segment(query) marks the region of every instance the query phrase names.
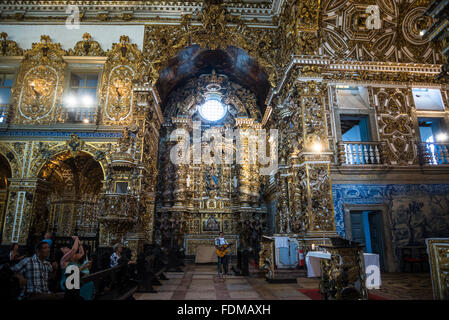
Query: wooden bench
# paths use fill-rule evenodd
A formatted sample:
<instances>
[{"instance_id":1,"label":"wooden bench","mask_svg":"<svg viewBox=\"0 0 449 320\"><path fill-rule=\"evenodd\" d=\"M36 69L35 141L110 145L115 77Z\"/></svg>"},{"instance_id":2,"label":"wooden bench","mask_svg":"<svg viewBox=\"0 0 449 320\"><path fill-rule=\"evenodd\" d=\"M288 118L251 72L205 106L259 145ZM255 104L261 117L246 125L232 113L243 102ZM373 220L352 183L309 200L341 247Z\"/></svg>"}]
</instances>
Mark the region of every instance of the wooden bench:
<instances>
[{"instance_id":1,"label":"wooden bench","mask_svg":"<svg viewBox=\"0 0 449 320\"><path fill-rule=\"evenodd\" d=\"M95 292L94 300L124 300L132 298L133 294L137 291L139 283L137 281L129 279L128 270L128 265L124 264L94 273L81 279L81 285L90 282L94 282Z\"/></svg>"}]
</instances>

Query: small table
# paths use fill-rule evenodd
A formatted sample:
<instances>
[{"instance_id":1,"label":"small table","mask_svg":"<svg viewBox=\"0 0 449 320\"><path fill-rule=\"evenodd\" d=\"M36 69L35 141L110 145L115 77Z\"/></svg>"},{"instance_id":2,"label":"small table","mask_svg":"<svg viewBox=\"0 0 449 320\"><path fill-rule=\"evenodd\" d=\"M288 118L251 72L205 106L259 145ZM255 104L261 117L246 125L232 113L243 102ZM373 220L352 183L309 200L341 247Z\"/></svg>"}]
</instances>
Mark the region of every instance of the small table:
<instances>
[{"instance_id":1,"label":"small table","mask_svg":"<svg viewBox=\"0 0 449 320\"><path fill-rule=\"evenodd\" d=\"M307 271L308 277L321 277L320 259L329 259L331 258L331 254L326 252L318 251L309 251L306 256L306 261Z\"/></svg>"},{"instance_id":2,"label":"small table","mask_svg":"<svg viewBox=\"0 0 449 320\"><path fill-rule=\"evenodd\" d=\"M320 259L331 259L331 254L326 252L318 251L309 251L306 256L306 260L307 272L308 277L321 277ZM365 253L364 252L365 273L368 266L373 265L377 266L380 271L379 254Z\"/></svg>"}]
</instances>

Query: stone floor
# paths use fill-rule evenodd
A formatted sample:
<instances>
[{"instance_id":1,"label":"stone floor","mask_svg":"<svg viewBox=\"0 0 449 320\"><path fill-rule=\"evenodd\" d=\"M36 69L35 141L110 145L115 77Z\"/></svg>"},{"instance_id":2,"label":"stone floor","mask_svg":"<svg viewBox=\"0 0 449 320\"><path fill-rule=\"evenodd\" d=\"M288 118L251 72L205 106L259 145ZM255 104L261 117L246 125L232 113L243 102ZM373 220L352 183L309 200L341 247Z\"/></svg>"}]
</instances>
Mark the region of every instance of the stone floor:
<instances>
[{"instance_id":1,"label":"stone floor","mask_svg":"<svg viewBox=\"0 0 449 320\"><path fill-rule=\"evenodd\" d=\"M432 286L431 281L430 273L382 273L381 278L382 284L379 290L371 290L371 292L390 300L433 300Z\"/></svg>"},{"instance_id":2,"label":"stone floor","mask_svg":"<svg viewBox=\"0 0 449 320\"><path fill-rule=\"evenodd\" d=\"M162 281L162 286L153 286L158 293L137 293L133 296L138 300L263 300L311 300L306 296L297 290L301 288L318 288L318 278L298 278L298 283L274 284L267 283L263 277L257 276L244 277L226 276L223 280L217 277L215 265L199 265L189 264L184 268L184 272L171 272L165 273L170 280ZM419 300L432 299L432 292L429 273L387 273L382 275L382 285L380 290L370 290L371 293L391 300Z\"/></svg>"}]
</instances>

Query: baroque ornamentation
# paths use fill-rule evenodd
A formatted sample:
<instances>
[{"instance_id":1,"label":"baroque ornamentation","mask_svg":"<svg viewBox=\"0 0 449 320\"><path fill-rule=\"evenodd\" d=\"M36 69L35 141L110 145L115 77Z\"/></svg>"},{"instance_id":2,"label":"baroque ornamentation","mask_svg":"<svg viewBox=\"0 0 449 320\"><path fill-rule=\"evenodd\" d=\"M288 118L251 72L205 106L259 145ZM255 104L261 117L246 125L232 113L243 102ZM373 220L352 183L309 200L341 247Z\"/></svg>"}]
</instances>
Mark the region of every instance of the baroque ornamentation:
<instances>
[{"instance_id":1,"label":"baroque ornamentation","mask_svg":"<svg viewBox=\"0 0 449 320\"><path fill-rule=\"evenodd\" d=\"M229 14L223 4L215 4L211 3L206 5L201 12L194 17L191 15L184 15L180 26L160 25L146 26L145 35L144 53L151 63L151 78L154 84L157 80L161 72L168 64L168 60L173 57L183 48L196 44L200 45L201 48L213 50L218 49L225 49L229 46L238 47L248 52L250 56L255 57L260 65L268 74L270 83L274 87L279 76L275 67L276 62L275 53L276 53L274 41L275 37L275 32L270 29L263 29L249 28L237 17ZM195 21L200 21L201 25L192 24Z\"/></svg>"},{"instance_id":2,"label":"baroque ornamentation","mask_svg":"<svg viewBox=\"0 0 449 320\"><path fill-rule=\"evenodd\" d=\"M88 33L84 33L83 36L83 40L76 43L73 49L69 49L68 51L68 55L71 56L104 56L105 54L101 47L97 41L93 41L91 35Z\"/></svg>"},{"instance_id":3,"label":"baroque ornamentation","mask_svg":"<svg viewBox=\"0 0 449 320\"><path fill-rule=\"evenodd\" d=\"M106 53L108 58L103 71L103 82L101 105L103 106L102 113L102 121L104 125L127 124L131 121L131 116L133 108L133 81L137 81L142 78L144 73L147 68L145 60L135 44L130 44L128 36L121 36L119 44L113 44L113 48Z\"/></svg>"},{"instance_id":4,"label":"baroque ornamentation","mask_svg":"<svg viewBox=\"0 0 449 320\"><path fill-rule=\"evenodd\" d=\"M432 282L433 294L435 300L445 300L449 299L449 243L448 239L426 239L427 248L428 248Z\"/></svg>"},{"instance_id":5,"label":"baroque ornamentation","mask_svg":"<svg viewBox=\"0 0 449 320\"><path fill-rule=\"evenodd\" d=\"M8 34L4 32L3 31L0 35L1 39L1 55L4 56L21 56L23 55L23 51L17 44L17 43L11 40L7 40Z\"/></svg>"},{"instance_id":6,"label":"baroque ornamentation","mask_svg":"<svg viewBox=\"0 0 449 320\"><path fill-rule=\"evenodd\" d=\"M15 85L11 92L13 104L16 106L13 122L25 124L47 124L55 122L55 116L59 107L59 101L62 95L64 78L64 73L66 65L62 57L66 54L59 44L52 43L49 36L41 36L41 42L32 44L32 49L25 52L24 59L21 65Z\"/></svg>"},{"instance_id":7,"label":"baroque ornamentation","mask_svg":"<svg viewBox=\"0 0 449 320\"><path fill-rule=\"evenodd\" d=\"M415 132L413 128L413 124L411 118L411 110L408 103L411 97L411 89L389 89L373 88L377 103L376 107L378 111L379 132L382 140L388 141L387 159L392 164L413 164L417 161L417 157L414 145L414 136Z\"/></svg>"},{"instance_id":8,"label":"baroque ornamentation","mask_svg":"<svg viewBox=\"0 0 449 320\"><path fill-rule=\"evenodd\" d=\"M370 2L362 0L348 2L343 0L322 0L321 30L322 44L325 53L336 58L364 61L420 62L425 63L441 63L441 55L437 52L435 44L422 39L419 32L428 28L432 21L423 14L430 1L408 1L399 2L392 0L378 0ZM381 28L368 29L365 24L370 17L366 10L369 5L377 5L379 9L379 17L381 21Z\"/></svg>"},{"instance_id":9,"label":"baroque ornamentation","mask_svg":"<svg viewBox=\"0 0 449 320\"><path fill-rule=\"evenodd\" d=\"M76 134L72 134L71 133L70 140L66 141L67 148L68 148L70 153L73 155L75 155L79 153L83 148L85 142L80 139Z\"/></svg>"},{"instance_id":10,"label":"baroque ornamentation","mask_svg":"<svg viewBox=\"0 0 449 320\"><path fill-rule=\"evenodd\" d=\"M4 143L0 143L0 154L4 156L7 159L10 166L11 172L13 178L18 178L22 176L22 170L21 153L23 152L23 148L21 146L16 149L8 144ZM23 145L23 142L18 144Z\"/></svg>"}]
</instances>

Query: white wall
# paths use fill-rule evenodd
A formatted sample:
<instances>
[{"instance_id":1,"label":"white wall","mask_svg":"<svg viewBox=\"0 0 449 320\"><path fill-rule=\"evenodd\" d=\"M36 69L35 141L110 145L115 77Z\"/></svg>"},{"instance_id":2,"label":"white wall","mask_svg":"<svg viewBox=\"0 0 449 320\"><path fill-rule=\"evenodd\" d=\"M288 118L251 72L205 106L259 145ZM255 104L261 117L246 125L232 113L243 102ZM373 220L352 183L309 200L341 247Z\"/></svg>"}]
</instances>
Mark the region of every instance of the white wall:
<instances>
[{"instance_id":1,"label":"white wall","mask_svg":"<svg viewBox=\"0 0 449 320\"><path fill-rule=\"evenodd\" d=\"M412 91L416 109L419 110L439 110L444 111L444 108L440 90L438 89L417 88L413 88Z\"/></svg>"},{"instance_id":2,"label":"white wall","mask_svg":"<svg viewBox=\"0 0 449 320\"><path fill-rule=\"evenodd\" d=\"M8 35L8 40L16 41L22 49L31 49L33 43L40 42L40 35L49 35L53 43L59 42L64 50L74 47L77 42L82 40L82 35L86 32L90 33L93 40L98 41L102 49L105 51L112 48L112 43L118 43L121 35L125 35L129 36L131 43L137 44L138 49L142 50L144 35L144 25L87 25L81 24L79 29L75 29L71 30L67 29L65 25L0 25L0 32L6 32Z\"/></svg>"}]
</instances>

